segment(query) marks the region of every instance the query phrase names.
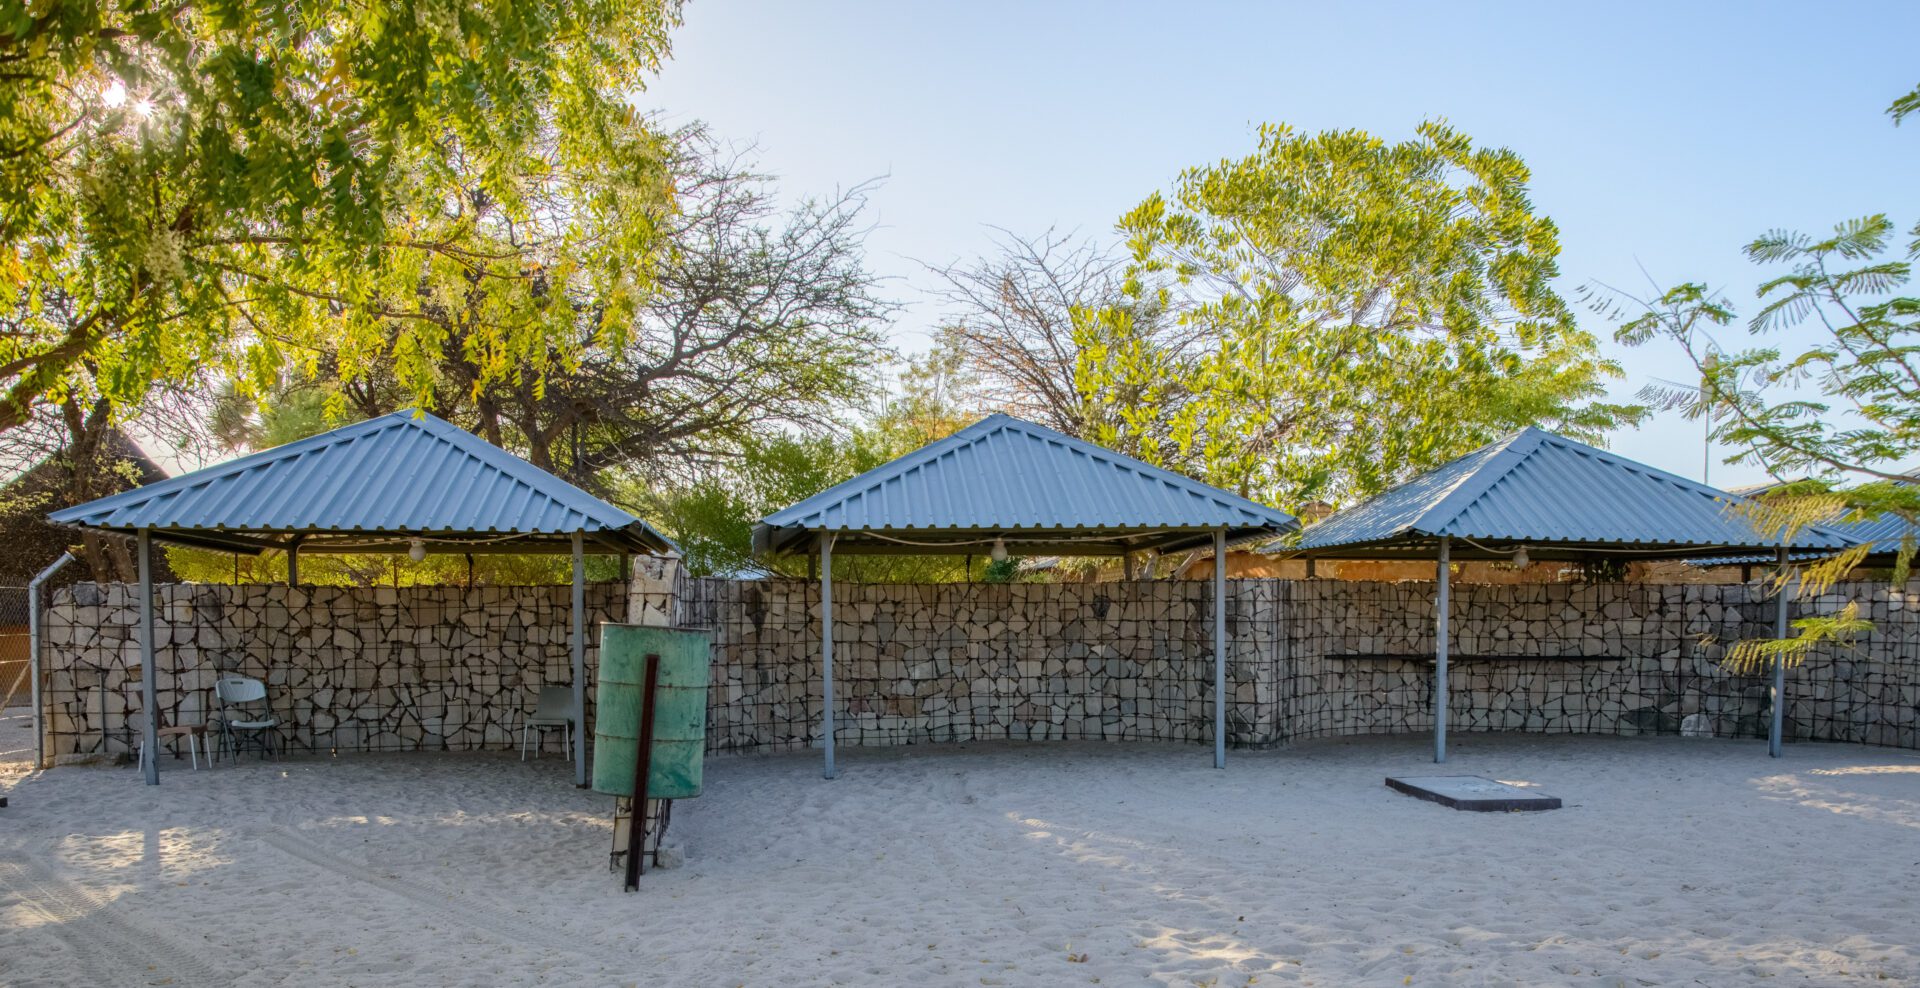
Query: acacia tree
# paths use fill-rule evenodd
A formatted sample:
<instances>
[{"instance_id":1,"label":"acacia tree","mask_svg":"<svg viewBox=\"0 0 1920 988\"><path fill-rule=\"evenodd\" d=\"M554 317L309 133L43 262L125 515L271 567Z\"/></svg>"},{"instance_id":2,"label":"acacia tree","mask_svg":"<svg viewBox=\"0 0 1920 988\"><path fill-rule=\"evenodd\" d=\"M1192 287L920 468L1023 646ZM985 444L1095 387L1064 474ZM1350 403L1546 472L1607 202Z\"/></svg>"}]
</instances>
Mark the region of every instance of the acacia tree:
<instances>
[{"instance_id":1,"label":"acacia tree","mask_svg":"<svg viewBox=\"0 0 1920 988\"><path fill-rule=\"evenodd\" d=\"M679 134L671 160L676 207L657 232L663 248L648 275L654 290L622 325L612 321L597 298L586 301L591 320L576 360L561 361L543 382L524 372L490 387L473 360L448 360L446 373L474 395L472 414L484 435L524 449L534 463L586 483L608 469L653 473L732 457L747 438L774 430L832 430L841 408L867 400L877 386L873 368L891 357L880 326L894 306L881 298L864 256L864 185L781 212L770 178L753 171L746 160L697 128Z\"/></svg>"},{"instance_id":2,"label":"acacia tree","mask_svg":"<svg viewBox=\"0 0 1920 988\"><path fill-rule=\"evenodd\" d=\"M228 366L253 385L269 384L288 360L336 352L348 378L383 369L419 398L431 399L451 336L433 313L477 284L489 289L463 340L491 381L530 368L536 378L575 345L573 313L554 303L556 286L585 286L619 315L643 298L653 230L667 193L659 139L629 106L628 97L665 54L677 0L534 0L503 5L475 0L271 0L242 10L190 0L162 6L122 2L8 5L0 24L0 307L10 318L0 342L0 432L27 423L40 406L89 387L115 407L135 406L155 380L180 379L209 364ZM537 214L541 198L564 192L577 208L565 216ZM474 208L469 182L495 207L490 218ZM538 242L517 237L517 226L545 223Z\"/></svg>"},{"instance_id":3,"label":"acacia tree","mask_svg":"<svg viewBox=\"0 0 1920 988\"><path fill-rule=\"evenodd\" d=\"M29 573L51 562L59 547L77 539L77 558L84 564L91 579L100 582L125 582L135 578L134 560L125 540L90 529L65 533L43 519L48 511L102 497L155 479L138 465L137 451L113 424L109 406L100 398L88 403L68 395L53 413L39 416L31 426L11 433L0 469L7 482L0 490L0 529L23 537L27 544L4 546Z\"/></svg>"},{"instance_id":4,"label":"acacia tree","mask_svg":"<svg viewBox=\"0 0 1920 988\"><path fill-rule=\"evenodd\" d=\"M845 430L763 434L747 440L737 458L699 468L691 478L667 484L625 483L615 497L662 527L682 548L690 574L702 576L766 570L791 576L807 576L809 563L804 556L753 558L750 535L755 520L962 429L980 418L975 382L957 353L938 346L931 353L909 361L896 390ZM970 569L964 556L855 555L835 560L835 575L848 580L870 582L934 582L986 575L987 558L978 556Z\"/></svg>"},{"instance_id":5,"label":"acacia tree","mask_svg":"<svg viewBox=\"0 0 1920 988\"><path fill-rule=\"evenodd\" d=\"M863 254L862 188L780 212L771 180L750 170L742 157L697 128L677 134L669 160L675 191L674 208L655 231L660 247L645 275L652 291L629 311L584 290L564 299L577 324L568 349L542 354L539 360L515 361L488 347L476 309L486 307L491 286L478 282L431 313L449 337L435 368L440 380L429 409L584 486L596 487L608 471L685 477L696 466L735 457L749 437L779 430L836 431L840 408L865 401L877 387L872 368L890 357L878 327L892 306L880 298ZM412 401L412 391L394 374L343 375L344 354L326 353L302 375L287 377L265 418L249 416L244 399L237 417L283 440L288 425L313 430L326 424L310 395L322 392L338 410L364 417L389 412ZM413 329L403 320L385 328L393 347ZM554 201L550 212L571 212L571 202ZM236 417L231 401L221 416Z\"/></svg>"},{"instance_id":6,"label":"acacia tree","mask_svg":"<svg viewBox=\"0 0 1920 988\"><path fill-rule=\"evenodd\" d=\"M1624 318L1615 336L1633 347L1661 339L1677 346L1702 380L1697 405L1714 409L1713 438L1735 449L1727 462L1759 465L1775 478L1793 478L1751 511L1761 526L1784 534L1820 521L1869 519L1892 514L1908 521L1910 532L1893 545L1863 543L1801 569L1803 589L1818 593L1856 568L1869 554L1893 552L1895 582L1906 582L1916 550L1913 530L1920 529L1920 324L1920 300L1910 293L1913 260L1920 257L1920 224L1902 258L1896 252L1897 227L1884 213L1838 223L1827 237L1777 229L1750 242L1744 252L1756 264L1784 267L1755 290L1759 306L1744 327L1756 339L1811 341L1795 345L1763 344L1733 351L1716 334L1739 321L1734 304L1699 283L1684 283L1646 300L1613 290L1596 293L1596 308ZM1743 640L1729 652L1730 663L1754 669L1780 659L1798 663L1820 641L1845 637L1866 627L1851 603L1835 613L1800 619L1794 638ZM1887 108L1895 123L1920 107L1920 88ZM1793 575L1784 571L1776 577L1782 585Z\"/></svg>"},{"instance_id":7,"label":"acacia tree","mask_svg":"<svg viewBox=\"0 0 1920 988\"><path fill-rule=\"evenodd\" d=\"M1076 311L1125 312L1160 352L1190 355L1198 341L1195 327L1133 305L1124 288L1127 258L1104 243L1048 231L1031 237L1003 231L994 252L965 263L930 269L943 282L935 293L951 312L937 335L941 349L959 360L976 380L983 399L1012 413L1079 437L1093 432L1095 420L1114 414L1113 408L1088 402L1080 392L1080 364L1087 348L1076 328Z\"/></svg>"},{"instance_id":8,"label":"acacia tree","mask_svg":"<svg viewBox=\"0 0 1920 988\"><path fill-rule=\"evenodd\" d=\"M1617 330L1621 342L1638 346L1659 338L1675 343L1700 375L1702 400L1717 411L1712 437L1734 449L1727 462L1757 464L1775 478L1795 478L1750 510L1763 529L1787 534L1808 524L1836 519L1864 520L1892 513L1920 526L1920 340L1920 299L1903 293L1911 278L1911 262L1886 257L1896 227L1886 216L1878 214L1838 224L1829 238L1777 230L1751 242L1745 252L1755 263L1788 265L1787 272L1764 282L1757 291L1761 306L1745 327L1755 337L1812 333L1813 343L1793 350L1764 345L1723 353L1714 332L1738 321L1735 307L1697 282L1679 285L1648 301L1614 292L1609 303L1641 310ZM1781 654L1797 662L1813 644L1861 630L1856 608L1849 604L1841 612L1801 620L1795 639L1742 641L1728 656L1738 666L1757 668ZM1905 583L1916 548L1911 533L1894 546L1865 542L1804 568L1804 588L1817 593L1852 571L1868 554L1894 552L1894 581Z\"/></svg>"},{"instance_id":9,"label":"acacia tree","mask_svg":"<svg viewBox=\"0 0 1920 988\"><path fill-rule=\"evenodd\" d=\"M1394 144L1355 130L1302 135L1283 125L1264 126L1252 155L1184 171L1170 197L1155 193L1120 220L1132 259L1124 285L1129 305L1079 311L1077 385L1085 402L1117 411L1093 428L1094 437L1283 507L1361 498L1520 426L1537 424L1591 439L1641 413L1636 408L1597 401L1617 367L1604 359L1550 283L1557 274L1558 230L1530 207L1527 167L1510 149L1481 148L1443 124L1428 121L1415 139ZM1167 348L1139 315L1161 310L1207 343L1204 354Z\"/></svg>"}]
</instances>

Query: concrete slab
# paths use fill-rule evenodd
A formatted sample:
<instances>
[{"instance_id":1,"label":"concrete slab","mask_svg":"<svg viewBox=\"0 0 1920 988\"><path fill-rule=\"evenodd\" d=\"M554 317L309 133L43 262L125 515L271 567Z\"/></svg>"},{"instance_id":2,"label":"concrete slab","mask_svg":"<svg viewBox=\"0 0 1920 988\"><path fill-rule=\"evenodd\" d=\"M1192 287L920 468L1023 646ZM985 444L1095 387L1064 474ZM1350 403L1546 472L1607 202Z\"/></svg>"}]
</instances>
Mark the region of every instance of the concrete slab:
<instances>
[{"instance_id":1,"label":"concrete slab","mask_svg":"<svg viewBox=\"0 0 1920 988\"><path fill-rule=\"evenodd\" d=\"M1388 777L1385 781L1387 786L1397 791L1459 810L1491 812L1527 811L1557 809L1563 805L1560 799L1540 792L1474 776L1431 776L1427 777Z\"/></svg>"}]
</instances>

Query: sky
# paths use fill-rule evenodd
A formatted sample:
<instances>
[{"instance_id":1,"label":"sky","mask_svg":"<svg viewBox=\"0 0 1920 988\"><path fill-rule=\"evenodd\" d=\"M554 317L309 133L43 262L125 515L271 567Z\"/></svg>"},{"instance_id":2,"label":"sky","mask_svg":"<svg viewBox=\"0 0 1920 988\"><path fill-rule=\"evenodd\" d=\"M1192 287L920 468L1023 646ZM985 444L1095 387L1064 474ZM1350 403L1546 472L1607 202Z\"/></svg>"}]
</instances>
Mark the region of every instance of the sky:
<instances>
[{"instance_id":1,"label":"sky","mask_svg":"<svg viewBox=\"0 0 1920 988\"><path fill-rule=\"evenodd\" d=\"M1884 108L1920 81L1920 4L1588 4L851 3L690 0L671 60L640 101L671 125L703 120L722 138L756 144L761 168L778 176L785 196L821 195L871 179L869 263L905 308L893 326L896 347L923 351L944 310L923 293L935 280L922 269L991 253L997 227L1029 235L1052 229L1105 237L1120 214L1191 167L1250 153L1259 124L1283 121L1302 131L1358 128L1388 139L1409 139L1422 119L1443 118L1481 144L1511 147L1531 166L1534 206L1560 226L1563 295L1591 281L1648 294L1649 275L1663 287L1696 280L1723 291L1746 311L1761 276L1740 251L1756 235L1781 227L1819 232L1854 216L1886 211L1903 230L1919 219L1920 122L1894 128ZM1703 476L1701 425L1669 412L1610 437L1613 450L1693 479ZM1625 401L1653 379L1689 377L1678 349L1616 347L1608 324L1582 311L1583 323L1627 369L1613 393ZM1757 468L1723 466L1715 454L1710 480L1723 488L1763 480ZM1734 329L1722 342L1743 346L1746 332Z\"/></svg>"}]
</instances>

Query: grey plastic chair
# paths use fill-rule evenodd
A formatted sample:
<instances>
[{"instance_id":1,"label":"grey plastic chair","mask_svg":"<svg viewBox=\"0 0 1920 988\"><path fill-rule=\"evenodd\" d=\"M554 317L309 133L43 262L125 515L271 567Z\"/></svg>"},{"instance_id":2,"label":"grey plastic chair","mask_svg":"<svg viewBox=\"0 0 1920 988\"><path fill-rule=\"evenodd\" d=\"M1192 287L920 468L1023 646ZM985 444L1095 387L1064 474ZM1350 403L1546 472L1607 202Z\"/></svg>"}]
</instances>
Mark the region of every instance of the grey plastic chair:
<instances>
[{"instance_id":1,"label":"grey plastic chair","mask_svg":"<svg viewBox=\"0 0 1920 988\"><path fill-rule=\"evenodd\" d=\"M263 756L272 755L278 758L277 729L279 721L272 713L264 684L258 680L227 673L215 681L215 694L221 705L221 747L236 759L243 747L258 748Z\"/></svg>"},{"instance_id":2,"label":"grey plastic chair","mask_svg":"<svg viewBox=\"0 0 1920 988\"><path fill-rule=\"evenodd\" d=\"M573 747L572 740L574 728L572 690L571 685L548 685L540 689L535 713L523 720L522 761L526 760L529 740L538 732L556 729L562 730L568 759L572 761ZM533 747L534 757L538 758L540 745L536 743ZM544 733L539 736L544 740Z\"/></svg>"}]
</instances>

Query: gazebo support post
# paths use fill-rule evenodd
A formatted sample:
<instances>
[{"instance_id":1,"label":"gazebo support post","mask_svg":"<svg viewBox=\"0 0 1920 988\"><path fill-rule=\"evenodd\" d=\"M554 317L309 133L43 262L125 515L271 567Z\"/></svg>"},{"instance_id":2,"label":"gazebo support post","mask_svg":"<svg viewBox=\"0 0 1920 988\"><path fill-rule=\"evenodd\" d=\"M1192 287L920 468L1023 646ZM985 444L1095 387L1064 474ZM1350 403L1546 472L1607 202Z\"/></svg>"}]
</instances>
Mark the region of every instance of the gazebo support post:
<instances>
[{"instance_id":1,"label":"gazebo support post","mask_svg":"<svg viewBox=\"0 0 1920 988\"><path fill-rule=\"evenodd\" d=\"M1781 758L1783 754L1786 654L1776 654L1773 670L1769 748L1770 757ZM1779 584L1776 601L1776 638L1784 640L1788 637L1789 627L1790 594L1787 579L1788 551L1783 547L1778 550Z\"/></svg>"},{"instance_id":2,"label":"gazebo support post","mask_svg":"<svg viewBox=\"0 0 1920 988\"><path fill-rule=\"evenodd\" d=\"M301 536L294 536L289 542L285 551L287 562L287 585L292 588L299 584L299 556Z\"/></svg>"},{"instance_id":3,"label":"gazebo support post","mask_svg":"<svg viewBox=\"0 0 1920 988\"><path fill-rule=\"evenodd\" d=\"M1214 559L1213 576L1214 617L1213 624L1215 723L1214 765L1215 769L1224 769L1225 763L1227 718L1226 633L1226 529L1220 528L1213 532Z\"/></svg>"},{"instance_id":4,"label":"gazebo support post","mask_svg":"<svg viewBox=\"0 0 1920 988\"><path fill-rule=\"evenodd\" d=\"M823 678L823 704L824 778L830 780L836 777L834 723L832 578L832 559L833 535L823 530L819 536L819 555L821 587L821 651Z\"/></svg>"},{"instance_id":5,"label":"gazebo support post","mask_svg":"<svg viewBox=\"0 0 1920 988\"><path fill-rule=\"evenodd\" d=\"M30 695L33 706L32 727L35 737L35 770L44 768L46 759L44 713L44 699L42 683L42 648L43 638L40 588L62 568L76 560L71 552L65 552L30 581L28 586L29 650L30 672Z\"/></svg>"},{"instance_id":6,"label":"gazebo support post","mask_svg":"<svg viewBox=\"0 0 1920 988\"><path fill-rule=\"evenodd\" d=\"M1439 540L1436 578L1437 582L1436 609L1436 661L1433 685L1434 747L1434 762L1443 764L1446 759L1446 734L1448 711L1449 632L1450 616L1450 536L1441 536Z\"/></svg>"},{"instance_id":7,"label":"gazebo support post","mask_svg":"<svg viewBox=\"0 0 1920 988\"><path fill-rule=\"evenodd\" d=\"M144 765L145 782L149 785L159 785L158 765L159 761L156 675L154 647L155 639L152 577L151 572L151 538L149 528L140 528L137 535L137 565L139 592L139 645L141 660L141 695L145 723L143 741L145 754Z\"/></svg>"},{"instance_id":8,"label":"gazebo support post","mask_svg":"<svg viewBox=\"0 0 1920 988\"><path fill-rule=\"evenodd\" d=\"M583 532L574 532L571 537L572 567L571 607L572 613L571 657L574 728L573 732L576 787L588 788L588 770L586 748L586 737L588 726L585 720L586 675L585 664L585 593Z\"/></svg>"}]
</instances>

